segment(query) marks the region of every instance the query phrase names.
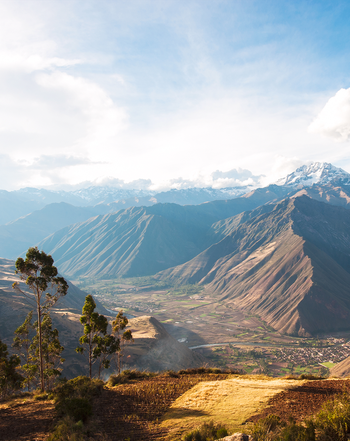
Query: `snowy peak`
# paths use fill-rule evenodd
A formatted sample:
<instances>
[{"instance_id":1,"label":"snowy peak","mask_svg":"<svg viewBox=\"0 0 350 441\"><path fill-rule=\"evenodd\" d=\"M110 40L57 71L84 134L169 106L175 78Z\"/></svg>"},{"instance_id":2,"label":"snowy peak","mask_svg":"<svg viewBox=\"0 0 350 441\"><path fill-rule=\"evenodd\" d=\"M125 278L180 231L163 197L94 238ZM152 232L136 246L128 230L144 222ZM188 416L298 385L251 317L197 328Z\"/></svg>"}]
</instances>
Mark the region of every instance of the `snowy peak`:
<instances>
[{"instance_id":1,"label":"snowy peak","mask_svg":"<svg viewBox=\"0 0 350 441\"><path fill-rule=\"evenodd\" d=\"M314 184L325 185L332 181L350 181L350 174L340 168L336 167L329 163L316 162L309 165L304 165L298 168L296 171L277 181L275 185L295 187L310 186Z\"/></svg>"}]
</instances>

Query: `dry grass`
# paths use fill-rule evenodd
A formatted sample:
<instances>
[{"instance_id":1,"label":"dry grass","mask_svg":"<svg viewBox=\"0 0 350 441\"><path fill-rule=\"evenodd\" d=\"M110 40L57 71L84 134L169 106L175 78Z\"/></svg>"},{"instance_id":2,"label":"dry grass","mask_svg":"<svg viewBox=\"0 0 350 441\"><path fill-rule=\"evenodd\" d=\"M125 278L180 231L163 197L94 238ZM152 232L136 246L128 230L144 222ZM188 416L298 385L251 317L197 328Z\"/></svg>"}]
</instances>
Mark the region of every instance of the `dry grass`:
<instances>
[{"instance_id":1,"label":"dry grass","mask_svg":"<svg viewBox=\"0 0 350 441\"><path fill-rule=\"evenodd\" d=\"M219 381L201 382L185 393L176 400L163 418L161 426L169 430L169 440L180 440L183 434L196 428L200 425L211 420L223 424L232 432L242 430L242 424L251 416L259 412L271 397L285 390L303 384L301 380L279 379L273 379L263 376L236 376L225 380Z\"/></svg>"}]
</instances>

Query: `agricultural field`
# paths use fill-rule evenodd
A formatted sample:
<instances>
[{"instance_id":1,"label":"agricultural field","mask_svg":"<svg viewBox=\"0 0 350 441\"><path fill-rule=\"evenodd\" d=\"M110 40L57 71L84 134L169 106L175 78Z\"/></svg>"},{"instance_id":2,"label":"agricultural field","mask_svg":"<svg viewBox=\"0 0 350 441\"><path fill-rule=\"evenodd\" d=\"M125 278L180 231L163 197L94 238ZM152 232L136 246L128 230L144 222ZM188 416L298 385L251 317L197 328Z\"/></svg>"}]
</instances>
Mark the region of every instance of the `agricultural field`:
<instances>
[{"instance_id":1,"label":"agricultural field","mask_svg":"<svg viewBox=\"0 0 350 441\"><path fill-rule=\"evenodd\" d=\"M208 359L208 362L222 368L237 369L249 374L262 373L277 377L306 374L327 375L329 369L350 355L350 334L324 335L317 338L303 338L288 336L278 333L256 315L248 314L237 307L228 306L213 295L207 294L199 285L171 286L148 277L144 278L113 280L78 281L80 288L94 295L111 311L117 312L121 309L130 316L151 315L158 319L172 336L192 349L199 352Z\"/></svg>"}]
</instances>

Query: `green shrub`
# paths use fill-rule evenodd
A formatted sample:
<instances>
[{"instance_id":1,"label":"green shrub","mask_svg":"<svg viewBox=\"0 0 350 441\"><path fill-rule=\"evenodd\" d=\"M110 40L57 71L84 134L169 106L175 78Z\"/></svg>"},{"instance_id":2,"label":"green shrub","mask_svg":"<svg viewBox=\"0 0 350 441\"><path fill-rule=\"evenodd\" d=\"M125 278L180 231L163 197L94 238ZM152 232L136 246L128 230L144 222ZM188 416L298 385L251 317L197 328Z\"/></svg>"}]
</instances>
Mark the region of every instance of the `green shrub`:
<instances>
[{"instance_id":1,"label":"green shrub","mask_svg":"<svg viewBox=\"0 0 350 441\"><path fill-rule=\"evenodd\" d=\"M326 377L311 375L313 374L302 374L297 378L300 380L321 380L325 378Z\"/></svg>"},{"instance_id":2,"label":"green shrub","mask_svg":"<svg viewBox=\"0 0 350 441\"><path fill-rule=\"evenodd\" d=\"M115 375L111 375L109 378L108 383L107 381L108 386L113 387L118 384L124 384L129 382L133 380L135 380L153 377L157 375L156 373L143 371L131 370L125 370L120 373L121 374Z\"/></svg>"},{"instance_id":3,"label":"green shrub","mask_svg":"<svg viewBox=\"0 0 350 441\"><path fill-rule=\"evenodd\" d=\"M228 435L226 428L220 424L216 424L212 421L208 422L210 423L205 423L198 429L191 432L183 437L184 441L211 441L219 439Z\"/></svg>"},{"instance_id":4,"label":"green shrub","mask_svg":"<svg viewBox=\"0 0 350 441\"><path fill-rule=\"evenodd\" d=\"M74 397L72 398L65 398L61 400L57 403L55 408L58 416L61 417L68 416L72 418L76 422L81 421L85 422L92 414L92 407L91 403L88 398L80 398Z\"/></svg>"},{"instance_id":5,"label":"green shrub","mask_svg":"<svg viewBox=\"0 0 350 441\"><path fill-rule=\"evenodd\" d=\"M350 430L350 397L346 392L342 395L337 397L333 400L328 401L323 406L320 412L316 415L315 424L319 433L317 439L321 441L331 440L334 441L347 441L347 434Z\"/></svg>"},{"instance_id":6,"label":"green shrub","mask_svg":"<svg viewBox=\"0 0 350 441\"><path fill-rule=\"evenodd\" d=\"M101 393L103 386L103 382L100 380L89 380L91 379L82 375L71 380L62 382L54 389L53 393L55 401L55 408L58 416L62 418L69 417L75 422L82 421L86 421L88 417L92 415L92 406L91 402L94 396L98 395Z\"/></svg>"},{"instance_id":7,"label":"green shrub","mask_svg":"<svg viewBox=\"0 0 350 441\"><path fill-rule=\"evenodd\" d=\"M273 439L271 433L275 431L278 428L283 428L286 424L276 415L272 414L264 418L259 420L254 426L252 431L252 435L255 441L263 441Z\"/></svg>"},{"instance_id":8,"label":"green shrub","mask_svg":"<svg viewBox=\"0 0 350 441\"><path fill-rule=\"evenodd\" d=\"M84 426L81 421L76 423L71 417L67 416L61 420L57 425L54 432L48 437L48 441L83 441L87 439L84 435Z\"/></svg>"},{"instance_id":9,"label":"green shrub","mask_svg":"<svg viewBox=\"0 0 350 441\"><path fill-rule=\"evenodd\" d=\"M65 398L77 397L90 399L95 396L100 394L103 388L103 384L104 384L102 380L92 379L92 381L89 377L83 376L79 376L75 378L68 381L61 382L53 391L53 394L56 401L59 401Z\"/></svg>"},{"instance_id":10,"label":"green shrub","mask_svg":"<svg viewBox=\"0 0 350 441\"><path fill-rule=\"evenodd\" d=\"M281 441L316 441L315 432L315 428L314 424L311 420L307 420L303 425L297 424L293 421L289 422L284 428L282 428L277 436L276 440Z\"/></svg>"}]
</instances>

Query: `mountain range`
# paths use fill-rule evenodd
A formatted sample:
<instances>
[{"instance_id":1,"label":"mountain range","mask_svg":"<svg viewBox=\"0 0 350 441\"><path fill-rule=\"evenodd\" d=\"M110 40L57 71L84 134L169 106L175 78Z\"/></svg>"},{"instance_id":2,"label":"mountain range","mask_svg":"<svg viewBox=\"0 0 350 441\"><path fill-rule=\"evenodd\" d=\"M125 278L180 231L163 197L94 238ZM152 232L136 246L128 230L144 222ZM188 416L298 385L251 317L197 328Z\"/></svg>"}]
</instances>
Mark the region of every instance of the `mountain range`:
<instances>
[{"instance_id":1,"label":"mountain range","mask_svg":"<svg viewBox=\"0 0 350 441\"><path fill-rule=\"evenodd\" d=\"M316 163L300 168L275 184L222 200L208 200L204 203L188 205L169 203L153 203L117 209L119 202L111 202L101 189L94 191L89 200L104 201L93 206L74 206L66 201L47 205L41 209L0 227L0 251L13 258L34 244L52 255L61 273L70 278L84 277L103 278L128 277L151 275L156 279L184 284L198 283L204 286L206 291L219 297L233 308L238 305L245 310L258 315L277 330L283 333L305 335L350 328L350 259L348 251L350 242L350 174L329 164ZM69 197L88 200L85 191L80 194L69 192ZM39 194L31 190L26 193L37 196L36 203L40 202ZM202 194L214 196L208 189L203 189ZM139 193L139 200L145 196Z\"/></svg>"}]
</instances>

